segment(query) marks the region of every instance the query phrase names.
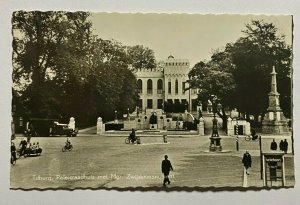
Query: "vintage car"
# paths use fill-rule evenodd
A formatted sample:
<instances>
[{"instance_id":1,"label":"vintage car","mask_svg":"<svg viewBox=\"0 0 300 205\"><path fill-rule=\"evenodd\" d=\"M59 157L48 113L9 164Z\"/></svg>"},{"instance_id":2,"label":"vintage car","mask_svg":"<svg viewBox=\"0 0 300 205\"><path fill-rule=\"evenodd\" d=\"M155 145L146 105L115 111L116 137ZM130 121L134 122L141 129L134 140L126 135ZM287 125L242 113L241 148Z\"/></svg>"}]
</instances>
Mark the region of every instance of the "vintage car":
<instances>
[{"instance_id":1,"label":"vintage car","mask_svg":"<svg viewBox=\"0 0 300 205\"><path fill-rule=\"evenodd\" d=\"M63 124L56 122L54 122L53 125L54 126L50 128L50 135L62 135L71 136L75 137L77 135L78 131L78 129L77 128L73 129L68 126L68 124Z\"/></svg>"},{"instance_id":2,"label":"vintage car","mask_svg":"<svg viewBox=\"0 0 300 205\"><path fill-rule=\"evenodd\" d=\"M50 136L61 135L72 136L76 136L78 132L77 128L74 129L70 128L68 124L65 124L59 123L57 119L48 119L32 118L27 122L25 131L24 132L25 136Z\"/></svg>"}]
</instances>

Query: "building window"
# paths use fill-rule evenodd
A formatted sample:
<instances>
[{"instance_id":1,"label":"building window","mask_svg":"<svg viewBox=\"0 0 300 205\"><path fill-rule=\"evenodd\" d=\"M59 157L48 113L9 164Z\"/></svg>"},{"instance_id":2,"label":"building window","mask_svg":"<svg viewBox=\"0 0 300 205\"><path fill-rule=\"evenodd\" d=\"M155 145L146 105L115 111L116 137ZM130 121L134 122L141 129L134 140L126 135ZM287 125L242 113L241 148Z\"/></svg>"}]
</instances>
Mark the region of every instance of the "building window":
<instances>
[{"instance_id":1,"label":"building window","mask_svg":"<svg viewBox=\"0 0 300 205\"><path fill-rule=\"evenodd\" d=\"M151 99L147 99L147 107L148 109L152 109L153 107L153 100Z\"/></svg>"},{"instance_id":2,"label":"building window","mask_svg":"<svg viewBox=\"0 0 300 205\"><path fill-rule=\"evenodd\" d=\"M140 78L137 82L138 88L138 93L141 94L142 92L142 81Z\"/></svg>"},{"instance_id":3,"label":"building window","mask_svg":"<svg viewBox=\"0 0 300 205\"><path fill-rule=\"evenodd\" d=\"M141 111L143 108L143 100L141 99L139 99L139 103L138 106Z\"/></svg>"},{"instance_id":4,"label":"building window","mask_svg":"<svg viewBox=\"0 0 300 205\"><path fill-rule=\"evenodd\" d=\"M157 107L158 109L162 109L163 107L163 99L157 99Z\"/></svg>"},{"instance_id":5,"label":"building window","mask_svg":"<svg viewBox=\"0 0 300 205\"><path fill-rule=\"evenodd\" d=\"M171 94L171 80L169 78L168 87L168 94Z\"/></svg>"},{"instance_id":6,"label":"building window","mask_svg":"<svg viewBox=\"0 0 300 205\"><path fill-rule=\"evenodd\" d=\"M184 95L185 91L185 82L182 82L182 92Z\"/></svg>"},{"instance_id":7,"label":"building window","mask_svg":"<svg viewBox=\"0 0 300 205\"><path fill-rule=\"evenodd\" d=\"M153 92L152 80L150 78L147 82L147 94L152 94Z\"/></svg>"},{"instance_id":8,"label":"building window","mask_svg":"<svg viewBox=\"0 0 300 205\"><path fill-rule=\"evenodd\" d=\"M163 92L163 82L160 78L157 82L157 94L162 94Z\"/></svg>"},{"instance_id":9,"label":"building window","mask_svg":"<svg viewBox=\"0 0 300 205\"><path fill-rule=\"evenodd\" d=\"M176 78L175 85L175 94L178 94L178 80Z\"/></svg>"},{"instance_id":10,"label":"building window","mask_svg":"<svg viewBox=\"0 0 300 205\"><path fill-rule=\"evenodd\" d=\"M192 111L197 111L197 106L198 104L197 99L192 99Z\"/></svg>"},{"instance_id":11,"label":"building window","mask_svg":"<svg viewBox=\"0 0 300 205\"><path fill-rule=\"evenodd\" d=\"M182 99L181 102L182 105L184 105L185 109L188 110L188 101L186 99Z\"/></svg>"}]
</instances>

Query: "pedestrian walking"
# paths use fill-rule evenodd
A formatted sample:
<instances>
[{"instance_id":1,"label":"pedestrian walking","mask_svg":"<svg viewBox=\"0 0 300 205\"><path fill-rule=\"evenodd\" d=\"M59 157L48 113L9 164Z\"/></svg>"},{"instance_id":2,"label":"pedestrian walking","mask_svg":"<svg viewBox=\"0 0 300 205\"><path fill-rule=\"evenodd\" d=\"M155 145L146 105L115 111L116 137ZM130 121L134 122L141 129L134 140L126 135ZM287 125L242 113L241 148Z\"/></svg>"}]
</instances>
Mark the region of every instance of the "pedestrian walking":
<instances>
[{"instance_id":1,"label":"pedestrian walking","mask_svg":"<svg viewBox=\"0 0 300 205\"><path fill-rule=\"evenodd\" d=\"M10 149L11 153L11 164L15 163L13 162L16 161L17 157L16 156L16 147L14 143L15 142L11 142L11 151Z\"/></svg>"},{"instance_id":2,"label":"pedestrian walking","mask_svg":"<svg viewBox=\"0 0 300 205\"><path fill-rule=\"evenodd\" d=\"M284 147L283 149L284 146L284 143L282 139L279 144L280 151L284 151Z\"/></svg>"},{"instance_id":3,"label":"pedestrian walking","mask_svg":"<svg viewBox=\"0 0 300 205\"><path fill-rule=\"evenodd\" d=\"M271 143L270 149L273 150L277 150L277 144L274 138L273 141Z\"/></svg>"},{"instance_id":4,"label":"pedestrian walking","mask_svg":"<svg viewBox=\"0 0 300 205\"><path fill-rule=\"evenodd\" d=\"M284 139L283 145L283 149L284 153L287 153L288 147L288 143L286 139Z\"/></svg>"},{"instance_id":5,"label":"pedestrian walking","mask_svg":"<svg viewBox=\"0 0 300 205\"><path fill-rule=\"evenodd\" d=\"M169 174L171 169L173 172L173 168L170 161L169 162L168 157L167 155L163 156L166 158L162 161L162 172L164 175L163 186L166 186L166 183L170 184L171 183L169 179Z\"/></svg>"},{"instance_id":6,"label":"pedestrian walking","mask_svg":"<svg viewBox=\"0 0 300 205\"><path fill-rule=\"evenodd\" d=\"M250 153L247 151L246 151L243 156L242 163L243 163L246 170L246 174L249 175L249 168L251 167L252 163L252 161Z\"/></svg>"}]
</instances>

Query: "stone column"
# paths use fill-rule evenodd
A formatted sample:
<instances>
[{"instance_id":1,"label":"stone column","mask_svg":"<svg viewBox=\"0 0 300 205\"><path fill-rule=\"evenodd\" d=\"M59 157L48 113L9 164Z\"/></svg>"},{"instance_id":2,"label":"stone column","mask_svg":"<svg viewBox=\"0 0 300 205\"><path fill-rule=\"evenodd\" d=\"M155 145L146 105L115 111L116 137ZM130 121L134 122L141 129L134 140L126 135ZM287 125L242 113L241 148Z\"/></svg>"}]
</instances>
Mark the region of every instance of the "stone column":
<instances>
[{"instance_id":1,"label":"stone column","mask_svg":"<svg viewBox=\"0 0 300 205\"><path fill-rule=\"evenodd\" d=\"M75 130L75 118L73 117L71 117L69 122L68 127L74 130Z\"/></svg>"},{"instance_id":2,"label":"stone column","mask_svg":"<svg viewBox=\"0 0 300 205\"><path fill-rule=\"evenodd\" d=\"M103 122L101 117L98 117L97 122L97 135L99 135L103 133Z\"/></svg>"}]
</instances>

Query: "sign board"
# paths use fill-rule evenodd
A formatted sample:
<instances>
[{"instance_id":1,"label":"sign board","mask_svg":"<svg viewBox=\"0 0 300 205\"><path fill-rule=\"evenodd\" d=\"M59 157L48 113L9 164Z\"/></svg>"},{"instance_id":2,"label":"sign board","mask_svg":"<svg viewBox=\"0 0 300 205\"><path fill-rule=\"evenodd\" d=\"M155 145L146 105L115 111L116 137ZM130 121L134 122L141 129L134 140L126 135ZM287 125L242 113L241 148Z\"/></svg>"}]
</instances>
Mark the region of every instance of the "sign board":
<instances>
[{"instance_id":1,"label":"sign board","mask_svg":"<svg viewBox=\"0 0 300 205\"><path fill-rule=\"evenodd\" d=\"M284 159L284 153L280 152L270 152L266 153L262 153L263 157L263 178L264 186L272 187L277 186L275 187L281 186L285 186L285 178Z\"/></svg>"}]
</instances>

